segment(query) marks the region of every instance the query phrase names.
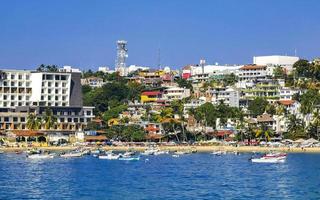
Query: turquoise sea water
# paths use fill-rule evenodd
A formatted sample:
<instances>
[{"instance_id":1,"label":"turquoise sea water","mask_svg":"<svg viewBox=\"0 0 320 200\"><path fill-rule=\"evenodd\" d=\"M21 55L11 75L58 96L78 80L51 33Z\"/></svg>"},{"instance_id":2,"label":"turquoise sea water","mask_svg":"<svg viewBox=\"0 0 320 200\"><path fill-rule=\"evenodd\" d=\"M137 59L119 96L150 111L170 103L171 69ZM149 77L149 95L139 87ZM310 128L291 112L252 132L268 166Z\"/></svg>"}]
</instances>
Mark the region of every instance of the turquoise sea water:
<instances>
[{"instance_id":1,"label":"turquoise sea water","mask_svg":"<svg viewBox=\"0 0 320 200\"><path fill-rule=\"evenodd\" d=\"M264 164L252 163L248 161L250 154L217 156L201 153L188 155L183 155L178 158L174 158L170 155L142 157L140 161L101 160L88 156L82 158L66 159L58 158L40 161L35 161L28 159L23 155L9 154L0 154L0 199L105 199L236 199L320 199L320 154L289 154L286 163L280 164Z\"/></svg>"}]
</instances>

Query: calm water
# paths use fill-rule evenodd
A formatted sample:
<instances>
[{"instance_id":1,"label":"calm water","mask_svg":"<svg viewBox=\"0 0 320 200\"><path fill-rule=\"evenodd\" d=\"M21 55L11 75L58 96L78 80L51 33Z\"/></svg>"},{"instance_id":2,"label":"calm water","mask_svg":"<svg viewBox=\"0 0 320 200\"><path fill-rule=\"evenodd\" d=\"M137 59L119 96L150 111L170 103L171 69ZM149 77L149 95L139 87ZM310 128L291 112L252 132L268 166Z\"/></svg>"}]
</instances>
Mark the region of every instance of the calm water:
<instances>
[{"instance_id":1,"label":"calm water","mask_svg":"<svg viewBox=\"0 0 320 200\"><path fill-rule=\"evenodd\" d=\"M145 157L139 161L119 161L101 160L88 156L83 158L67 159L57 158L45 161L31 161L22 155L8 154L0 154L0 199L296 199L320 199L320 154L290 154L285 164L255 164L248 162L249 154L237 155L227 155L219 157L208 154L199 154L185 155L175 158L168 155L148 157L149 161L145 161Z\"/></svg>"}]
</instances>

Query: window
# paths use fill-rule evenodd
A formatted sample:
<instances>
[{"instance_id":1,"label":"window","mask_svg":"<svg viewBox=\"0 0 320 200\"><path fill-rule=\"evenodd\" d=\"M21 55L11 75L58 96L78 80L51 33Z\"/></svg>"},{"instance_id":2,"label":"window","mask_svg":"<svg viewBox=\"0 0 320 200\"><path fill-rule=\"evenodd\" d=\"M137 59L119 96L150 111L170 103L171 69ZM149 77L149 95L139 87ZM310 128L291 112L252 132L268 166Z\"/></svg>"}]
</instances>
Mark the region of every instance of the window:
<instances>
[{"instance_id":1,"label":"window","mask_svg":"<svg viewBox=\"0 0 320 200\"><path fill-rule=\"evenodd\" d=\"M64 118L60 118L60 122L63 123L64 122Z\"/></svg>"},{"instance_id":2,"label":"window","mask_svg":"<svg viewBox=\"0 0 320 200\"><path fill-rule=\"evenodd\" d=\"M48 87L51 87L52 83L50 82L48 82Z\"/></svg>"},{"instance_id":3,"label":"window","mask_svg":"<svg viewBox=\"0 0 320 200\"><path fill-rule=\"evenodd\" d=\"M9 122L9 117L4 117L4 122Z\"/></svg>"},{"instance_id":4,"label":"window","mask_svg":"<svg viewBox=\"0 0 320 200\"><path fill-rule=\"evenodd\" d=\"M29 80L30 78L30 76L28 75L26 75L26 80Z\"/></svg>"},{"instance_id":5,"label":"window","mask_svg":"<svg viewBox=\"0 0 320 200\"><path fill-rule=\"evenodd\" d=\"M62 83L62 87L66 87L66 83Z\"/></svg>"},{"instance_id":6,"label":"window","mask_svg":"<svg viewBox=\"0 0 320 200\"><path fill-rule=\"evenodd\" d=\"M61 78L61 80L66 80L67 79L65 75L62 75Z\"/></svg>"},{"instance_id":7,"label":"window","mask_svg":"<svg viewBox=\"0 0 320 200\"><path fill-rule=\"evenodd\" d=\"M55 87L59 87L59 83L57 81L55 84Z\"/></svg>"},{"instance_id":8,"label":"window","mask_svg":"<svg viewBox=\"0 0 320 200\"><path fill-rule=\"evenodd\" d=\"M51 96L48 96L48 100L50 101L51 100Z\"/></svg>"},{"instance_id":9,"label":"window","mask_svg":"<svg viewBox=\"0 0 320 200\"><path fill-rule=\"evenodd\" d=\"M58 101L58 96L55 96L55 100Z\"/></svg>"},{"instance_id":10,"label":"window","mask_svg":"<svg viewBox=\"0 0 320 200\"><path fill-rule=\"evenodd\" d=\"M22 75L20 73L18 76L19 81L20 80L22 79Z\"/></svg>"},{"instance_id":11,"label":"window","mask_svg":"<svg viewBox=\"0 0 320 200\"><path fill-rule=\"evenodd\" d=\"M11 79L15 79L15 75L13 73L11 76Z\"/></svg>"},{"instance_id":12,"label":"window","mask_svg":"<svg viewBox=\"0 0 320 200\"><path fill-rule=\"evenodd\" d=\"M17 117L13 117L13 122L17 122L18 120L18 118Z\"/></svg>"},{"instance_id":13,"label":"window","mask_svg":"<svg viewBox=\"0 0 320 200\"><path fill-rule=\"evenodd\" d=\"M18 100L22 100L22 96L18 96Z\"/></svg>"},{"instance_id":14,"label":"window","mask_svg":"<svg viewBox=\"0 0 320 200\"><path fill-rule=\"evenodd\" d=\"M72 122L72 118L68 118L68 122Z\"/></svg>"},{"instance_id":15,"label":"window","mask_svg":"<svg viewBox=\"0 0 320 200\"><path fill-rule=\"evenodd\" d=\"M58 94L59 93L57 88L56 90L55 88L55 93Z\"/></svg>"},{"instance_id":16,"label":"window","mask_svg":"<svg viewBox=\"0 0 320 200\"><path fill-rule=\"evenodd\" d=\"M91 111L87 111L86 113L87 115L91 115Z\"/></svg>"},{"instance_id":17,"label":"window","mask_svg":"<svg viewBox=\"0 0 320 200\"><path fill-rule=\"evenodd\" d=\"M15 83L13 82L11 82L11 86L15 86Z\"/></svg>"},{"instance_id":18,"label":"window","mask_svg":"<svg viewBox=\"0 0 320 200\"><path fill-rule=\"evenodd\" d=\"M30 85L30 83L28 81L26 84L26 87L29 87Z\"/></svg>"},{"instance_id":19,"label":"window","mask_svg":"<svg viewBox=\"0 0 320 200\"><path fill-rule=\"evenodd\" d=\"M19 82L18 85L19 86L21 87L22 86L22 82Z\"/></svg>"},{"instance_id":20,"label":"window","mask_svg":"<svg viewBox=\"0 0 320 200\"><path fill-rule=\"evenodd\" d=\"M11 100L15 100L15 96L13 95L11 95Z\"/></svg>"},{"instance_id":21,"label":"window","mask_svg":"<svg viewBox=\"0 0 320 200\"><path fill-rule=\"evenodd\" d=\"M51 89L48 89L48 94L51 94Z\"/></svg>"},{"instance_id":22,"label":"window","mask_svg":"<svg viewBox=\"0 0 320 200\"><path fill-rule=\"evenodd\" d=\"M74 122L78 122L78 118L74 118Z\"/></svg>"}]
</instances>

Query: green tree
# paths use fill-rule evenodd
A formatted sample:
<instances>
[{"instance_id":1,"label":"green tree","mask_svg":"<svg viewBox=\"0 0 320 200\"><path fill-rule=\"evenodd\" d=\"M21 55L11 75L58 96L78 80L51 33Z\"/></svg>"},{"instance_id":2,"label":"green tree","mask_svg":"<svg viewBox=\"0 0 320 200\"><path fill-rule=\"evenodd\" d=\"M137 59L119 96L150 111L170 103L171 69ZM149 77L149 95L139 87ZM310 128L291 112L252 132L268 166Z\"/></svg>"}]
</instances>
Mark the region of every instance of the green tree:
<instances>
[{"instance_id":1,"label":"green tree","mask_svg":"<svg viewBox=\"0 0 320 200\"><path fill-rule=\"evenodd\" d=\"M286 132L285 137L292 139L305 138L306 136L304 130L304 125L302 120L295 115L290 115L288 118L286 125L287 125L287 134Z\"/></svg>"},{"instance_id":2,"label":"green tree","mask_svg":"<svg viewBox=\"0 0 320 200\"><path fill-rule=\"evenodd\" d=\"M284 79L286 78L286 74L284 68L280 66L276 66L274 70L273 69L273 74L274 78L279 79Z\"/></svg>"},{"instance_id":3,"label":"green tree","mask_svg":"<svg viewBox=\"0 0 320 200\"><path fill-rule=\"evenodd\" d=\"M26 125L29 130L38 130L41 126L41 119L36 117L36 115L32 113L30 113L27 118L27 120Z\"/></svg>"}]
</instances>

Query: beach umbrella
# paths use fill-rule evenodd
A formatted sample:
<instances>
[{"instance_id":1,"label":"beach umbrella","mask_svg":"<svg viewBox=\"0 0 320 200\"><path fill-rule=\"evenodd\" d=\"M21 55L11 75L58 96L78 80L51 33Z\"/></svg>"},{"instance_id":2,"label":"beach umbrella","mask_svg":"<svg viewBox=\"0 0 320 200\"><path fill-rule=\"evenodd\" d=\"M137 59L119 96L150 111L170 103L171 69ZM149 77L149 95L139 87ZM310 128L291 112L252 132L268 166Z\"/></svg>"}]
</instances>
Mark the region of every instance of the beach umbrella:
<instances>
[{"instance_id":1,"label":"beach umbrella","mask_svg":"<svg viewBox=\"0 0 320 200\"><path fill-rule=\"evenodd\" d=\"M312 144L316 144L320 142L319 141L313 138L311 138L307 140L305 141Z\"/></svg>"}]
</instances>

